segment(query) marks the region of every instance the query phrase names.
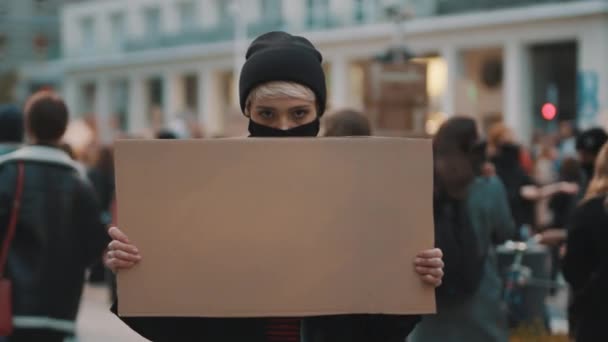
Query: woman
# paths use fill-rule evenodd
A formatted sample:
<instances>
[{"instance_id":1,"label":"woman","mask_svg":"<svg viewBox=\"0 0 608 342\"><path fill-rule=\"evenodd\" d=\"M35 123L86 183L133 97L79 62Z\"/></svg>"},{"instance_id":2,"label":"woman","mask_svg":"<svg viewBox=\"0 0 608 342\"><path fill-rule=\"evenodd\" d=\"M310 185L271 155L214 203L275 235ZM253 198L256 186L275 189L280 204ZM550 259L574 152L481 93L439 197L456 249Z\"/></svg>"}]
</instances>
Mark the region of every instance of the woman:
<instances>
[{"instance_id":1,"label":"woman","mask_svg":"<svg viewBox=\"0 0 608 342\"><path fill-rule=\"evenodd\" d=\"M483 256L479 268L482 273L476 290L468 296L462 296L439 306L438 315L425 317L417 326L409 340L413 342L440 341L444 342L477 341L507 341L508 335L505 314L501 307L501 281L498 273L496 256L494 252L494 244L502 242L514 234L514 226L510 213L505 188L497 177L480 176L481 172L476 147L478 137L475 122L468 118L454 118L447 121L439 130L434 140L434 146L436 153L436 175L435 204L437 208L450 202L458 202L462 204L468 220L458 220L454 228L462 230L464 222L468 222L476 235L476 241L471 243L470 248L478 247ZM446 248L446 264L450 265L451 260ZM450 276L446 273L446 286Z\"/></svg>"},{"instance_id":2,"label":"woman","mask_svg":"<svg viewBox=\"0 0 608 342\"><path fill-rule=\"evenodd\" d=\"M316 137L319 131L319 120L325 109L326 97L325 77L321 66L322 56L308 40L281 32L270 32L256 39L248 49L240 80L240 101L242 111L249 120L249 131L251 137ZM265 319L249 318L240 319L176 318L122 318L125 322L142 335L154 341L177 341L186 338L190 340L231 342L252 341L276 342L283 341L326 342L385 342L402 342L420 318L416 316L361 315L343 315L302 319L296 318ZM114 240L109 245L109 250L106 255L106 265L116 271L132 268L142 259L136 248L118 228L111 228L110 234ZM441 250L433 249L422 252L415 261L415 269L423 281L432 286L439 286L443 275Z\"/></svg>"},{"instance_id":3,"label":"woman","mask_svg":"<svg viewBox=\"0 0 608 342\"><path fill-rule=\"evenodd\" d=\"M586 194L581 204L575 209L567 240L567 251L562 264L563 273L573 290L571 313L577 322L572 328L572 332L577 342L596 341L603 341L608 339L608 317L605 313L608 302L606 291L608 287L608 251L605 246L608 236L608 144L601 149L596 161L594 176L590 183Z\"/></svg>"}]
</instances>

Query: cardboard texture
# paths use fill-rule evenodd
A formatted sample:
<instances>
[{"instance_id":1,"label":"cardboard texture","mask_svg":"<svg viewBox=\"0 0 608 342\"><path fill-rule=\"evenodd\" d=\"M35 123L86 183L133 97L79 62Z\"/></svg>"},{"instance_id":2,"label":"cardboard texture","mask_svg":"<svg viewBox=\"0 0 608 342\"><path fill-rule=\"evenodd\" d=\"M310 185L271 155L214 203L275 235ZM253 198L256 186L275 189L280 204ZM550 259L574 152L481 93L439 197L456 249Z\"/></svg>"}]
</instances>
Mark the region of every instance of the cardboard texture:
<instances>
[{"instance_id":1,"label":"cardboard texture","mask_svg":"<svg viewBox=\"0 0 608 342\"><path fill-rule=\"evenodd\" d=\"M141 252L144 260L134 269L118 273L119 314L126 316L190 316L213 317L304 316L355 313L407 314L435 312L434 290L424 285L414 271L413 262L418 251L433 247L432 186L432 153L430 141L393 138L265 139L228 139L189 141L119 141L116 145L117 200L121 227Z\"/></svg>"}]
</instances>

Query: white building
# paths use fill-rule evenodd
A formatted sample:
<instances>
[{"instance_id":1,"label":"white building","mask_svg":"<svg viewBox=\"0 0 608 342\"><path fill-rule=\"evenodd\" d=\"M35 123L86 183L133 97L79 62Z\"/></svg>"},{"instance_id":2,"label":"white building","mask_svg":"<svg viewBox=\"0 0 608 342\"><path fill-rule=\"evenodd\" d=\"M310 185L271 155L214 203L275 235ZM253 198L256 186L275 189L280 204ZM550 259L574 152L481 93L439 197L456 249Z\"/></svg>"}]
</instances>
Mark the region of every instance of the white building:
<instances>
[{"instance_id":1,"label":"white building","mask_svg":"<svg viewBox=\"0 0 608 342\"><path fill-rule=\"evenodd\" d=\"M529 139L533 129L545 126L540 117L540 108L545 101L555 103L562 119L575 118L582 127L604 123L608 114L608 2L603 0L488 0L481 1L432 0L204 0L104 0L68 5L63 9L62 28L63 58L58 64L24 67L22 73L25 81L43 75L45 67L63 69L62 89L73 114L95 113L103 137L109 139L111 135L110 121L116 115L121 118L122 126L130 132L139 132L154 123L158 126L173 124L181 112L192 112L199 119L208 135L233 134L247 123L237 112L234 75L243 62L244 51L250 39L263 32L280 29L306 36L315 43L325 56L330 108L351 107L365 109L368 90L366 81L369 62L393 43L397 26L386 18L384 8L393 3L413 9L414 17L402 24L406 46L418 55L430 57L427 79L430 102L425 118L433 118L437 113L473 115L484 123L503 118L523 140Z\"/></svg>"}]
</instances>

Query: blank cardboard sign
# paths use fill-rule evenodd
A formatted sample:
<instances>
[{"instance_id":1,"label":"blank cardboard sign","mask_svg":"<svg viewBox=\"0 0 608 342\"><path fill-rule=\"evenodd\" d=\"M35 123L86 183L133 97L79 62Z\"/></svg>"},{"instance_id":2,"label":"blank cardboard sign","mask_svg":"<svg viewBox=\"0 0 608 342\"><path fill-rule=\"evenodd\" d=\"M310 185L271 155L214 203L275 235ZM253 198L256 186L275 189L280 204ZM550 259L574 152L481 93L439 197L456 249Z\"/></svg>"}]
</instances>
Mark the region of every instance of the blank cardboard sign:
<instances>
[{"instance_id":1,"label":"blank cardboard sign","mask_svg":"<svg viewBox=\"0 0 608 342\"><path fill-rule=\"evenodd\" d=\"M116 145L117 200L121 227L139 249L144 259L133 269L118 274L119 313L124 316L186 316L219 317L298 316L367 313L396 314L431 313L435 311L434 290L423 284L414 271L413 262L418 251L433 247L432 188L432 154L430 141L393 138L266 139L229 139L186 141L119 141Z\"/></svg>"}]
</instances>

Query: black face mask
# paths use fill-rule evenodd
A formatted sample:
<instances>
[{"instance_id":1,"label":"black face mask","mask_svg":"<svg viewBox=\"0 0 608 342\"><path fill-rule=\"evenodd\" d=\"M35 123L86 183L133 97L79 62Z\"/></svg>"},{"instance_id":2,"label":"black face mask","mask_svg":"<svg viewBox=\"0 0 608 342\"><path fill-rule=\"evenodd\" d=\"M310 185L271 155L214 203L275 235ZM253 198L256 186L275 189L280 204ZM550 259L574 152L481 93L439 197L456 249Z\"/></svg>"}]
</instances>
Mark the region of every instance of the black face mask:
<instances>
[{"instance_id":1,"label":"black face mask","mask_svg":"<svg viewBox=\"0 0 608 342\"><path fill-rule=\"evenodd\" d=\"M251 137L315 137L318 135L320 128L320 124L319 117L313 121L309 123L286 130L282 130L259 124L250 119L248 129Z\"/></svg>"}]
</instances>

